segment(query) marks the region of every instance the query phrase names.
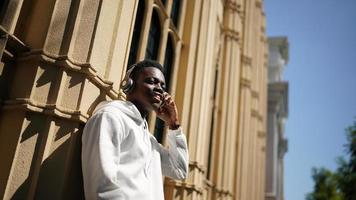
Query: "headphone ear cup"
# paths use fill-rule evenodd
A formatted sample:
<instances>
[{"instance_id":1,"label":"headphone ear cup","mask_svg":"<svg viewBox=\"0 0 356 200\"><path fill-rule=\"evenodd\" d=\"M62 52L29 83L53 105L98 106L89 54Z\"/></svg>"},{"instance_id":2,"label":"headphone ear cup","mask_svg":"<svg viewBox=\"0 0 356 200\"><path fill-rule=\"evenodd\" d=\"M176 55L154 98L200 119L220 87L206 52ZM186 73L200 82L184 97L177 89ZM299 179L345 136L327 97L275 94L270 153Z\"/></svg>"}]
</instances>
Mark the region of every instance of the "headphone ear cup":
<instances>
[{"instance_id":1,"label":"headphone ear cup","mask_svg":"<svg viewBox=\"0 0 356 200\"><path fill-rule=\"evenodd\" d=\"M121 82L121 86L120 86L124 93L127 94L131 92L133 88L134 84L134 81L130 78L126 78Z\"/></svg>"},{"instance_id":2,"label":"headphone ear cup","mask_svg":"<svg viewBox=\"0 0 356 200\"><path fill-rule=\"evenodd\" d=\"M133 65L132 65L126 73L125 77L122 81L120 85L120 87L123 91L126 94L130 93L132 90L134 86L134 82L131 78L131 76L130 78L132 72L136 66L135 64Z\"/></svg>"}]
</instances>

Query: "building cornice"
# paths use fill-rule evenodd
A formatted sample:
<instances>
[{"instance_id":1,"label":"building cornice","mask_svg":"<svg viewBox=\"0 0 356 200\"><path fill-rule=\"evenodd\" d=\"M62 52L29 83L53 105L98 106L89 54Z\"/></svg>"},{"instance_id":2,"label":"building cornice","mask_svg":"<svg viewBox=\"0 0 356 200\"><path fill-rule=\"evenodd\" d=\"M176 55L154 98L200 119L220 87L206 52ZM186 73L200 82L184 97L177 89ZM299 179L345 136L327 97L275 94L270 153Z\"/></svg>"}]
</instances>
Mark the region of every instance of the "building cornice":
<instances>
[{"instance_id":1,"label":"building cornice","mask_svg":"<svg viewBox=\"0 0 356 200\"><path fill-rule=\"evenodd\" d=\"M18 56L17 60L18 62L32 60L38 60L46 63L53 64L57 66L62 67L66 69L87 75L86 77L94 84L103 90L106 91L106 95L113 99L119 98L119 92L113 89L113 82L105 79L98 74L97 70L89 63L84 63L78 62L66 55L62 55L52 54L47 52L43 50L32 50L32 51L24 53Z\"/></svg>"},{"instance_id":2,"label":"building cornice","mask_svg":"<svg viewBox=\"0 0 356 200\"><path fill-rule=\"evenodd\" d=\"M268 43L270 47L276 46L278 48L279 52L280 53L282 57L285 61L287 63L289 59L289 45L287 37L269 37L268 39Z\"/></svg>"},{"instance_id":3,"label":"building cornice","mask_svg":"<svg viewBox=\"0 0 356 200\"><path fill-rule=\"evenodd\" d=\"M234 30L230 28L225 28L223 29L223 33L224 33L226 37L230 38L238 42L239 44L240 40L240 36L239 32Z\"/></svg>"},{"instance_id":4,"label":"building cornice","mask_svg":"<svg viewBox=\"0 0 356 200\"><path fill-rule=\"evenodd\" d=\"M259 92L255 90L252 90L251 94L253 98L259 99Z\"/></svg>"},{"instance_id":5,"label":"building cornice","mask_svg":"<svg viewBox=\"0 0 356 200\"><path fill-rule=\"evenodd\" d=\"M264 131L258 131L258 133L257 134L259 138L265 138L266 136L266 132Z\"/></svg>"},{"instance_id":6,"label":"building cornice","mask_svg":"<svg viewBox=\"0 0 356 200\"><path fill-rule=\"evenodd\" d=\"M249 56L243 54L241 57L241 62L246 65L251 66L252 64L252 58Z\"/></svg>"},{"instance_id":7,"label":"building cornice","mask_svg":"<svg viewBox=\"0 0 356 200\"><path fill-rule=\"evenodd\" d=\"M241 78L240 83L241 86L247 88L251 88L251 81L249 79L245 78Z\"/></svg>"},{"instance_id":8,"label":"building cornice","mask_svg":"<svg viewBox=\"0 0 356 200\"><path fill-rule=\"evenodd\" d=\"M235 2L236 1L229 0L225 0L224 8L227 9L228 9L239 14L240 16L241 12L241 5Z\"/></svg>"},{"instance_id":9,"label":"building cornice","mask_svg":"<svg viewBox=\"0 0 356 200\"><path fill-rule=\"evenodd\" d=\"M89 117L89 115L85 114L78 110L73 110L65 108L55 104L46 104L37 102L30 99L24 98L16 98L18 99L4 101L3 104L2 109L5 110L19 110L30 111L40 113L44 113L42 114L56 116L62 118L85 123Z\"/></svg>"}]
</instances>

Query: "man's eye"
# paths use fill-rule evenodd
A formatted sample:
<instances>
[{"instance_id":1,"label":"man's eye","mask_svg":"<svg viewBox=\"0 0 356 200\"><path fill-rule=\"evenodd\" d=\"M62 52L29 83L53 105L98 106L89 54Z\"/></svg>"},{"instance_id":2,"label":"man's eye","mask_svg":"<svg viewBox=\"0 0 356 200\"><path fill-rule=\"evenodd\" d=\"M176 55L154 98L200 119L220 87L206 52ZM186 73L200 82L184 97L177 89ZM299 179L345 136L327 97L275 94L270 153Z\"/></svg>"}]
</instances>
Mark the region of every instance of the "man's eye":
<instances>
[{"instance_id":1,"label":"man's eye","mask_svg":"<svg viewBox=\"0 0 356 200\"><path fill-rule=\"evenodd\" d=\"M155 80L153 79L147 79L146 82L150 84L156 83L155 82Z\"/></svg>"}]
</instances>

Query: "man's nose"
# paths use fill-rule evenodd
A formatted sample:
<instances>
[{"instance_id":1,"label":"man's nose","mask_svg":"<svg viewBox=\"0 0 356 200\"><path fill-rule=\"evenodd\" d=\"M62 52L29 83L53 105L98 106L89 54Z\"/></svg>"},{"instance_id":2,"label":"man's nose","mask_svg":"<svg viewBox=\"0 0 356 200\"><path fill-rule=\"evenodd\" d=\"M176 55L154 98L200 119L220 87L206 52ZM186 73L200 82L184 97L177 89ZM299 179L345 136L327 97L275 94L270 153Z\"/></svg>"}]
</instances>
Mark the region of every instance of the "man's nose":
<instances>
[{"instance_id":1,"label":"man's nose","mask_svg":"<svg viewBox=\"0 0 356 200\"><path fill-rule=\"evenodd\" d=\"M160 84L156 84L155 88L154 89L155 91L160 93L163 94L164 92L164 90Z\"/></svg>"}]
</instances>

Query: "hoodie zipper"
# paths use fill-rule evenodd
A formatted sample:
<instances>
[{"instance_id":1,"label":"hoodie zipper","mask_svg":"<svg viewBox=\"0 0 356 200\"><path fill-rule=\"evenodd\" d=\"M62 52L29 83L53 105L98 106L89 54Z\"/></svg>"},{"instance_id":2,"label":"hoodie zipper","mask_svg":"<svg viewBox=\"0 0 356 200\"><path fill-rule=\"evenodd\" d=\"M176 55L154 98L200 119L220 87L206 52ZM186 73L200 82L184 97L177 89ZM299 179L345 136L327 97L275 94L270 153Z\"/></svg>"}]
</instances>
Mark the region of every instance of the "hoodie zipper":
<instances>
[{"instance_id":1,"label":"hoodie zipper","mask_svg":"<svg viewBox=\"0 0 356 200\"><path fill-rule=\"evenodd\" d=\"M152 152L152 145L150 139L148 128L146 120L145 119L143 124L144 138L144 142L147 148L147 159L145 164L145 168L144 171L147 178L149 178L151 173L151 169Z\"/></svg>"}]
</instances>

